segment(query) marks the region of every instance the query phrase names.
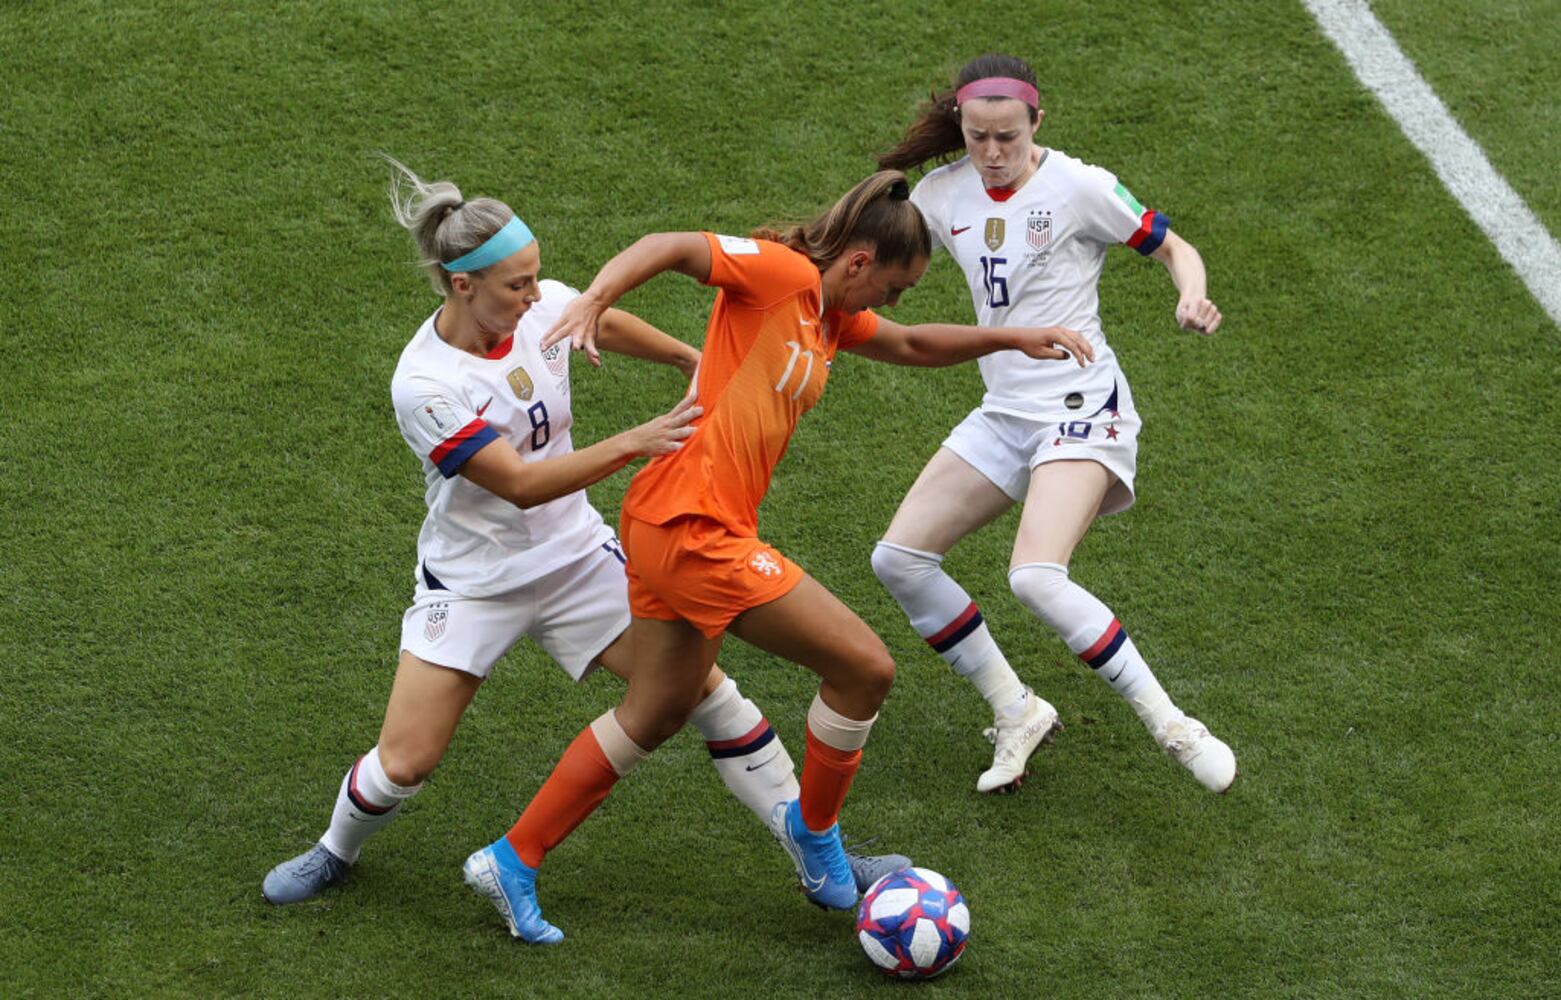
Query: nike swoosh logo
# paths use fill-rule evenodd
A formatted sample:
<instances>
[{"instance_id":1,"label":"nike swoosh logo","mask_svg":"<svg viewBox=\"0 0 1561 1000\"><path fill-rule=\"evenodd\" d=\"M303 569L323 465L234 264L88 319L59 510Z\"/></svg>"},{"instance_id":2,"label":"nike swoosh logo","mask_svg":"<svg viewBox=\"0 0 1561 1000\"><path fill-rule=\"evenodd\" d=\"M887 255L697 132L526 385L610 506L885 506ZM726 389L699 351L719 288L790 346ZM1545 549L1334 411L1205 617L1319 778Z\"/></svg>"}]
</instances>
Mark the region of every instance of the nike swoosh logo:
<instances>
[{"instance_id":1,"label":"nike swoosh logo","mask_svg":"<svg viewBox=\"0 0 1561 1000\"><path fill-rule=\"evenodd\" d=\"M752 772L767 765L778 757L778 752L773 754L765 760L757 764L750 764L745 767L745 771Z\"/></svg>"},{"instance_id":2,"label":"nike swoosh logo","mask_svg":"<svg viewBox=\"0 0 1561 1000\"><path fill-rule=\"evenodd\" d=\"M486 410L493 400L491 395L486 402L476 409L475 414L480 417Z\"/></svg>"},{"instance_id":3,"label":"nike swoosh logo","mask_svg":"<svg viewBox=\"0 0 1561 1000\"><path fill-rule=\"evenodd\" d=\"M788 830L781 838L781 843L793 860L804 888L809 892L813 892L823 887L827 879L827 872L815 878L808 872L805 856L799 845L793 839Z\"/></svg>"},{"instance_id":4,"label":"nike swoosh logo","mask_svg":"<svg viewBox=\"0 0 1561 1000\"><path fill-rule=\"evenodd\" d=\"M970 229L970 226L960 227L951 227L950 232L952 236L957 236Z\"/></svg>"}]
</instances>

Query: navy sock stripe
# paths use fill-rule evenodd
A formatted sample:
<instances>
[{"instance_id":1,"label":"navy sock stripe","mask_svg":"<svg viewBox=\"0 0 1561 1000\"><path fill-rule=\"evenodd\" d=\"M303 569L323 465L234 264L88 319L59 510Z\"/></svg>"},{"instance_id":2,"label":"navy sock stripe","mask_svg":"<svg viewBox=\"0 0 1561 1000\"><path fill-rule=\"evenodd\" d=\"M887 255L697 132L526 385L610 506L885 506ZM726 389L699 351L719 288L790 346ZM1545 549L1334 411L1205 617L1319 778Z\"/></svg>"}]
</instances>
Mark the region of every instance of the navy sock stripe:
<instances>
[{"instance_id":1,"label":"navy sock stripe","mask_svg":"<svg viewBox=\"0 0 1561 1000\"><path fill-rule=\"evenodd\" d=\"M711 757L717 759L724 759L745 756L760 749L777 738L774 729L767 726L762 733L751 741L738 746L725 746L719 747L707 744Z\"/></svg>"},{"instance_id":2,"label":"navy sock stripe","mask_svg":"<svg viewBox=\"0 0 1561 1000\"><path fill-rule=\"evenodd\" d=\"M965 622L946 635L934 642L929 639L929 644L937 653L942 653L956 645L984 623L984 619L978 610L965 621Z\"/></svg>"},{"instance_id":3,"label":"navy sock stripe","mask_svg":"<svg viewBox=\"0 0 1561 1000\"><path fill-rule=\"evenodd\" d=\"M1104 649L1086 660L1090 667L1097 670L1109 662L1127 639L1127 634L1125 630L1118 627L1114 635Z\"/></svg>"}]
</instances>

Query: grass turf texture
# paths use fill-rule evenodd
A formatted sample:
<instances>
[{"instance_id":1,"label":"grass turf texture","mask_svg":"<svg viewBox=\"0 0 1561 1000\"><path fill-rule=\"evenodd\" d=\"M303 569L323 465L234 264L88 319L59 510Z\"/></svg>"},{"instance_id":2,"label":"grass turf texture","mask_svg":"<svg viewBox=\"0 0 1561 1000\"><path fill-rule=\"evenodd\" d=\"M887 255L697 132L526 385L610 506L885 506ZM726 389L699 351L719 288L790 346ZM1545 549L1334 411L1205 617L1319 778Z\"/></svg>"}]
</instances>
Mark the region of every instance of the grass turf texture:
<instances>
[{"instance_id":1,"label":"grass turf texture","mask_svg":"<svg viewBox=\"0 0 1561 1000\"><path fill-rule=\"evenodd\" d=\"M1110 168L1203 251L1228 325L1212 340L1176 333L1163 269L1114 250L1102 288L1104 319L1145 417L1137 509L1092 531L1073 571L1116 610L1173 695L1233 743L1245 774L1229 797L1210 797L1154 749L1128 710L1022 613L1003 582L1013 517L970 539L949 557L1026 679L1058 705L1069 728L1016 798L976 797L986 706L917 640L867 567L867 553L921 464L980 393L975 370L899 371L848 358L799 432L763 511L764 532L876 625L902 665L843 821L955 878L974 912L970 954L931 990L974 995L1529 996L1561 991L1554 946L1561 903L1554 595L1560 567L1557 331L1296 4L986 5L978 16L936 4L751 6L690 15L681 5L539 5L520 14L457 1L415 10L399 5L12 4L0 12L3 343L10 393L0 417L4 697L0 699L0 991L7 995L827 995L889 988L858 954L846 918L806 907L777 848L721 789L697 739L680 735L548 861L542 901L571 940L550 952L512 945L490 907L460 886L460 860L510 823L574 732L619 694L608 677L573 688L533 650L517 651L478 698L431 786L367 849L348 890L284 911L259 900L260 876L319 835L341 772L378 732L422 509L416 467L394 429L385 389L399 349L434 303L386 209L375 149L517 205L542 238L546 273L575 284L643 231L701 227L729 231L813 212L865 173L925 92L968 56L997 46L1030 57L1043 74L1044 142ZM1529 102L1561 89L1561 29L1542 3L1462 4L1384 4L1383 19L1554 232L1559 129ZM589 441L653 414L674 398L676 376L617 359L603 373L576 366L577 441ZM809 677L731 643L723 658L800 757ZM624 303L675 334L698 338L710 292L664 277ZM902 321L969 317L963 284L943 260L894 315ZM591 492L611 519L628 477L620 474Z\"/></svg>"}]
</instances>

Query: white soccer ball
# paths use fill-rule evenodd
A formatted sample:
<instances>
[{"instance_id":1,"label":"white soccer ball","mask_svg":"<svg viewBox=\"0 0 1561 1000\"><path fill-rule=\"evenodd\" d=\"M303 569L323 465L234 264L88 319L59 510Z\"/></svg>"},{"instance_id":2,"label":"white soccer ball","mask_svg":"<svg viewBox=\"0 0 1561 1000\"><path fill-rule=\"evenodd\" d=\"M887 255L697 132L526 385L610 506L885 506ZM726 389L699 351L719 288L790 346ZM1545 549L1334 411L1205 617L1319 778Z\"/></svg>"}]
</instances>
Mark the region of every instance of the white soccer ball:
<instances>
[{"instance_id":1,"label":"white soccer ball","mask_svg":"<svg viewBox=\"0 0 1561 1000\"><path fill-rule=\"evenodd\" d=\"M943 875L926 868L909 868L882 877L868 889L859 906L856 926L858 939L869 959L888 975L910 979L923 979L938 975L954 963L963 953L970 928L970 913L961 893Z\"/></svg>"}]
</instances>

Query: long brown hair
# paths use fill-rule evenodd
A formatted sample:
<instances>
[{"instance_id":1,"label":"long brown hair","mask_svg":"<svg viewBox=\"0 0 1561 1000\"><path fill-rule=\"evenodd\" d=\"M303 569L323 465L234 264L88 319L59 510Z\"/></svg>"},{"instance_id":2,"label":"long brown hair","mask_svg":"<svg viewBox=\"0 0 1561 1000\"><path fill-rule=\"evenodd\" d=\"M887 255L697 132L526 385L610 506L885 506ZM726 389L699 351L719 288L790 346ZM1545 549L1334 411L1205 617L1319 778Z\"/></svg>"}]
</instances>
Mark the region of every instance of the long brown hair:
<instances>
[{"instance_id":1,"label":"long brown hair","mask_svg":"<svg viewBox=\"0 0 1561 1000\"><path fill-rule=\"evenodd\" d=\"M993 77L1013 78L1035 86L1036 80L1033 70L1025 61L1013 56L991 53L974 58L959 71L950 89L933 92L929 100L921 105L916 118L898 145L877 157L878 165L883 169L906 170L920 166L931 160L947 160L952 153L965 148L955 96L959 88L977 80ZM1038 121L1038 111L1032 107L1028 112L1032 123Z\"/></svg>"},{"instance_id":2,"label":"long brown hair","mask_svg":"<svg viewBox=\"0 0 1561 1000\"><path fill-rule=\"evenodd\" d=\"M905 175L897 170L885 170L874 174L857 184L825 212L810 222L791 225L783 228L763 227L750 233L753 238L775 241L806 255L822 272L851 246L864 243L873 246L876 263L888 265L905 265L931 256L930 236L922 215L909 200L909 186Z\"/></svg>"}]
</instances>

